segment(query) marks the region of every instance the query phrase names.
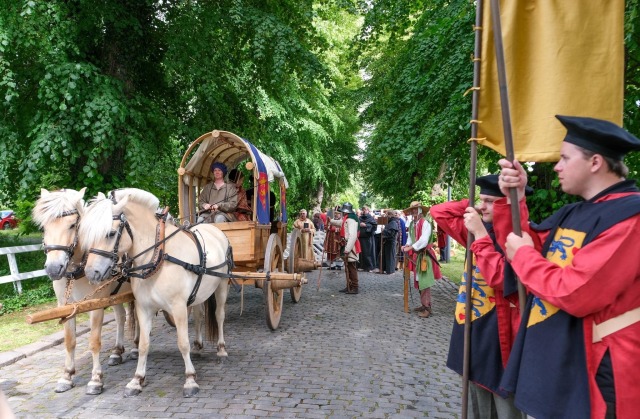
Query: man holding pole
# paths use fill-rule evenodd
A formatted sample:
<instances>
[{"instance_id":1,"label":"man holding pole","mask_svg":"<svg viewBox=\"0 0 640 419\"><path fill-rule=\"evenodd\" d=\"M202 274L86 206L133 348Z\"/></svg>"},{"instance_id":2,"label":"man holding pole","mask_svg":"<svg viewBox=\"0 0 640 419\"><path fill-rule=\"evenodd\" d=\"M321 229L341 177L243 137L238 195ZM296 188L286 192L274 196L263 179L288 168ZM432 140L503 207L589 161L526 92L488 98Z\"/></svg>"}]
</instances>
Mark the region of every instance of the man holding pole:
<instances>
[{"instance_id":1,"label":"man holding pole","mask_svg":"<svg viewBox=\"0 0 640 419\"><path fill-rule=\"evenodd\" d=\"M422 318L426 318L430 317L432 313L431 298L431 292L430 288L434 285L435 279L439 279L442 277L437 260L431 244L432 228L431 223L423 216L428 212L428 208L424 206L418 201L413 201L408 208L403 211L407 215L411 215L412 219L408 228L408 237L406 245L402 247L402 251L407 253L409 268L414 274L414 286L419 290L421 306L415 308L414 311L418 312L418 316Z\"/></svg>"},{"instance_id":2,"label":"man holding pole","mask_svg":"<svg viewBox=\"0 0 640 419\"><path fill-rule=\"evenodd\" d=\"M556 116L568 131L561 147L560 160L555 167L563 192L581 197L585 201L567 205L537 226L529 226L524 191L527 181L526 170L516 161L500 160L501 172L499 183L502 193L508 196L509 188L516 188L521 214L522 237L513 234L508 199L499 199L494 205L495 228L499 244L506 243L506 255L518 276L530 294L523 312L521 325L502 383L507 390L514 392L516 405L533 417L622 418L635 417L640 393L639 377L640 341L640 259L638 255L638 232L640 228L640 193L633 180L626 180L628 170L622 161L626 153L640 149L640 140L613 123L592 118Z\"/></svg>"},{"instance_id":3,"label":"man holding pole","mask_svg":"<svg viewBox=\"0 0 640 419\"><path fill-rule=\"evenodd\" d=\"M482 419L503 418L508 419L526 417L514 406L513 397L506 398L507 394L499 386L513 343L520 319L517 307L517 288L511 269L505 269L504 254L497 244L493 230L493 203L504 196L498 186L498 175L488 175L476 178L476 184L480 187L479 202L475 208L471 206L468 199L447 202L433 206L430 213L441 230L466 247L468 233L473 234L474 240L471 249L473 253L471 295L469 299L466 294L467 279L465 270L458 295L447 366L462 375L463 371L463 362L465 311L466 304L471 303L471 351L468 417Z\"/></svg>"}]
</instances>

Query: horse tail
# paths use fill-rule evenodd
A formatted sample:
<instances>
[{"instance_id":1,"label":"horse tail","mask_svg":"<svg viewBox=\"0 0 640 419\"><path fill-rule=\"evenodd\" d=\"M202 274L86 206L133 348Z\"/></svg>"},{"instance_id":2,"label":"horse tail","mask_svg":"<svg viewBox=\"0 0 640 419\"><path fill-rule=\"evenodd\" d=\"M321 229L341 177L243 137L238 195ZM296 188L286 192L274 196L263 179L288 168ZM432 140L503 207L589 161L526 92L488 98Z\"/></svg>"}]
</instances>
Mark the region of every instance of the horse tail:
<instances>
[{"instance_id":1,"label":"horse tail","mask_svg":"<svg viewBox=\"0 0 640 419\"><path fill-rule=\"evenodd\" d=\"M207 339L212 342L217 341L219 332L218 324L216 316L217 303L214 292L207 300L205 306L205 320Z\"/></svg>"},{"instance_id":2,"label":"horse tail","mask_svg":"<svg viewBox=\"0 0 640 419\"><path fill-rule=\"evenodd\" d=\"M136 331L137 323L135 311L135 300L129 302L129 309L127 325L127 335L130 340L134 341L136 337Z\"/></svg>"}]
</instances>

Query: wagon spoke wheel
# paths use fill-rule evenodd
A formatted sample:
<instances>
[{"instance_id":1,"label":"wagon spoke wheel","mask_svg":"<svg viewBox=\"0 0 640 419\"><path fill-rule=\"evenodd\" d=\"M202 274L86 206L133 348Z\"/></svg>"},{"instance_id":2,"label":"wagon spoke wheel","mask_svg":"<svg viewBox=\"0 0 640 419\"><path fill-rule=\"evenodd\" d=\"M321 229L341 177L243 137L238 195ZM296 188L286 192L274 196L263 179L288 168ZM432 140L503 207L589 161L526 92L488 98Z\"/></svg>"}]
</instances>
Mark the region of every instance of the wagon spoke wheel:
<instances>
[{"instance_id":1,"label":"wagon spoke wheel","mask_svg":"<svg viewBox=\"0 0 640 419\"><path fill-rule=\"evenodd\" d=\"M282 290L273 290L271 280L265 280L263 283L263 289L265 300L265 311L267 324L271 330L276 330L279 324L282 312L283 296L284 294ZM269 272L284 272L284 260L281 240L277 234L271 234L268 241L266 250L264 270L265 274Z\"/></svg>"},{"instance_id":2,"label":"wagon spoke wheel","mask_svg":"<svg viewBox=\"0 0 640 419\"><path fill-rule=\"evenodd\" d=\"M300 232L298 229L293 229L290 238L289 253L287 261L287 267L288 273L298 273L300 269L297 269L296 263L296 259L300 257L302 253L302 240ZM302 292L302 285L290 288L291 299L295 303L299 302Z\"/></svg>"}]
</instances>

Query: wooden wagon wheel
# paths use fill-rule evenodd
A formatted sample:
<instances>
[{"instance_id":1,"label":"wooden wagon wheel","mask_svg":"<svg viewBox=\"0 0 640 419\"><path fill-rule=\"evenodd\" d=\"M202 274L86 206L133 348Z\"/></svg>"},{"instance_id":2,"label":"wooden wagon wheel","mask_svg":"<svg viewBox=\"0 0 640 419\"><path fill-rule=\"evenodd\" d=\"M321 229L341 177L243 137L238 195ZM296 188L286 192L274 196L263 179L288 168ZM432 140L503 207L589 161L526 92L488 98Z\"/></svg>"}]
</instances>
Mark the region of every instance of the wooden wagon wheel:
<instances>
[{"instance_id":1,"label":"wooden wagon wheel","mask_svg":"<svg viewBox=\"0 0 640 419\"><path fill-rule=\"evenodd\" d=\"M302 253L302 240L300 232L298 229L293 229L290 238L289 253L287 261L287 269L289 273L298 273L296 259L299 258ZM302 285L290 288L291 299L295 303L299 302L301 297L302 289Z\"/></svg>"},{"instance_id":2,"label":"wooden wagon wheel","mask_svg":"<svg viewBox=\"0 0 640 419\"><path fill-rule=\"evenodd\" d=\"M272 289L272 281L266 279L263 283L263 289L265 300L265 311L267 324L271 330L276 330L279 324L282 312L283 296L283 290L276 290ZM279 236L275 233L270 235L267 245L265 256L264 269L265 274L269 272L284 272L284 261L282 244Z\"/></svg>"}]
</instances>

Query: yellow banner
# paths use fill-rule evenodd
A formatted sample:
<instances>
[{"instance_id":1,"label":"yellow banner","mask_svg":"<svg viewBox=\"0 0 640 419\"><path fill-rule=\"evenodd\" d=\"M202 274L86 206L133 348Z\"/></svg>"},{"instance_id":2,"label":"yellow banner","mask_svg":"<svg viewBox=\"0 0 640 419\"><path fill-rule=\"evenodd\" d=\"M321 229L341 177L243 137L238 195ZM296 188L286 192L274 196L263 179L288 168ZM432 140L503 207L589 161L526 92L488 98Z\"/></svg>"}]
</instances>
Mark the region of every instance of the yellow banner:
<instances>
[{"instance_id":1,"label":"yellow banner","mask_svg":"<svg viewBox=\"0 0 640 419\"><path fill-rule=\"evenodd\" d=\"M504 0L500 2L505 61L515 155L518 161L559 161L559 150L566 131L556 118L555 114L599 118L622 125L624 69L624 0ZM505 155L504 137L491 17L490 0L484 0L481 67L478 118L478 143Z\"/></svg>"}]
</instances>

